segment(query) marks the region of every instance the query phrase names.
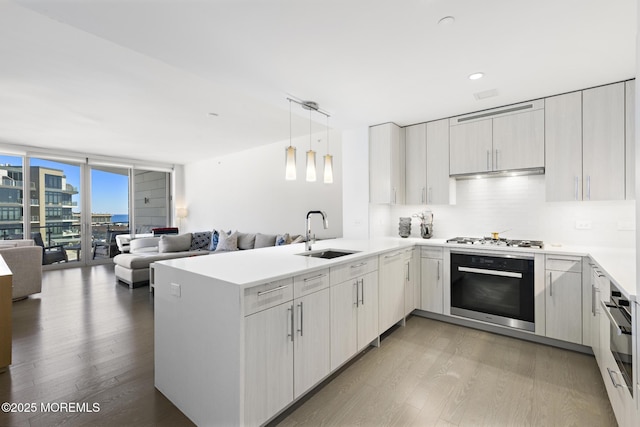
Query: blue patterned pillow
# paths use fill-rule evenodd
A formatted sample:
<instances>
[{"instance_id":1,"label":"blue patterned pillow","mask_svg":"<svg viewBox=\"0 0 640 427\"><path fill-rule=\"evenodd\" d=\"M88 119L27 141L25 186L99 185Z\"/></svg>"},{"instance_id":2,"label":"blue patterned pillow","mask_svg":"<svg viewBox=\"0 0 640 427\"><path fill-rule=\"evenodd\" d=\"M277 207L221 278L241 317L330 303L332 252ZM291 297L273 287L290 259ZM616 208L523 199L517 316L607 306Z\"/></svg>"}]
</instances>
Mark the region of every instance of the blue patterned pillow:
<instances>
[{"instance_id":1,"label":"blue patterned pillow","mask_svg":"<svg viewBox=\"0 0 640 427\"><path fill-rule=\"evenodd\" d=\"M290 234L286 233L282 235L278 235L276 238L275 246L280 246L288 244L289 236L289 235Z\"/></svg>"},{"instance_id":2,"label":"blue patterned pillow","mask_svg":"<svg viewBox=\"0 0 640 427\"><path fill-rule=\"evenodd\" d=\"M192 237L190 249L191 251L196 250L208 250L211 245L211 241L212 231L205 231L203 232L196 232L192 233Z\"/></svg>"},{"instance_id":3,"label":"blue patterned pillow","mask_svg":"<svg viewBox=\"0 0 640 427\"><path fill-rule=\"evenodd\" d=\"M209 251L215 251L216 248L218 244L219 236L218 232L217 230L213 230L211 236Z\"/></svg>"}]
</instances>

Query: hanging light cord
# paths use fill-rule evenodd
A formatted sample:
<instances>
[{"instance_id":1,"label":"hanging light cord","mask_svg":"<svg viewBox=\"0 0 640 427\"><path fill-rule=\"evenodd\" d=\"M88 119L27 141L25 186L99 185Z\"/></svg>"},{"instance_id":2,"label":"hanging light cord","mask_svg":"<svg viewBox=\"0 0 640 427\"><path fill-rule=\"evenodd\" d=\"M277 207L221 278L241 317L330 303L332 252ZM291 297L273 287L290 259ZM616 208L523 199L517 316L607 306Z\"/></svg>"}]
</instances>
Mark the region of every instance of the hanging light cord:
<instances>
[{"instance_id":1,"label":"hanging light cord","mask_svg":"<svg viewBox=\"0 0 640 427\"><path fill-rule=\"evenodd\" d=\"M289 99L290 113L290 143L289 147L293 146L292 145L292 116L291 103L291 99Z\"/></svg>"}]
</instances>

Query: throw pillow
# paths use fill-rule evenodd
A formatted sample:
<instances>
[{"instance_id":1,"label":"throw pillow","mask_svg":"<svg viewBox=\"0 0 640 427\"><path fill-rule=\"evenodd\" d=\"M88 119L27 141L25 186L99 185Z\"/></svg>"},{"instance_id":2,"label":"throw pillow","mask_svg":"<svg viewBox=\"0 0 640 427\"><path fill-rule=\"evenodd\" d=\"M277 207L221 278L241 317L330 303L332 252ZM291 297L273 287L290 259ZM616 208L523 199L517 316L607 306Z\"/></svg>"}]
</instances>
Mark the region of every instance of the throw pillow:
<instances>
[{"instance_id":1,"label":"throw pillow","mask_svg":"<svg viewBox=\"0 0 640 427\"><path fill-rule=\"evenodd\" d=\"M306 236L298 235L289 242L292 244L297 243L301 243L305 241L305 237Z\"/></svg>"},{"instance_id":2,"label":"throw pillow","mask_svg":"<svg viewBox=\"0 0 640 427\"><path fill-rule=\"evenodd\" d=\"M277 236L275 235L269 235L258 233L257 232L255 241L254 248L258 248L275 246L275 244Z\"/></svg>"},{"instance_id":3,"label":"throw pillow","mask_svg":"<svg viewBox=\"0 0 640 427\"><path fill-rule=\"evenodd\" d=\"M237 243L238 237L238 233L236 232L229 234L221 230L219 234L218 242L216 247L215 252L228 251L237 251L238 249Z\"/></svg>"},{"instance_id":4,"label":"throw pillow","mask_svg":"<svg viewBox=\"0 0 640 427\"><path fill-rule=\"evenodd\" d=\"M250 233L243 233L237 232L238 238L238 249L242 250L253 249L255 244L256 238L256 234Z\"/></svg>"},{"instance_id":5,"label":"throw pillow","mask_svg":"<svg viewBox=\"0 0 640 427\"><path fill-rule=\"evenodd\" d=\"M216 248L218 243L219 238L219 234L217 230L214 229L212 232L211 237L211 241L209 249L211 251L215 251Z\"/></svg>"},{"instance_id":6,"label":"throw pillow","mask_svg":"<svg viewBox=\"0 0 640 427\"><path fill-rule=\"evenodd\" d=\"M290 234L286 233L282 235L279 235L276 237L275 246L280 246L288 244L289 239L289 235Z\"/></svg>"},{"instance_id":7,"label":"throw pillow","mask_svg":"<svg viewBox=\"0 0 640 427\"><path fill-rule=\"evenodd\" d=\"M192 233L192 238L191 243L190 250L208 250L211 244L211 239L212 231L205 231L203 232L196 232Z\"/></svg>"},{"instance_id":8,"label":"throw pillow","mask_svg":"<svg viewBox=\"0 0 640 427\"><path fill-rule=\"evenodd\" d=\"M192 238L191 233L187 233L179 235L161 235L159 243L159 253L188 251L191 245L191 240Z\"/></svg>"}]
</instances>

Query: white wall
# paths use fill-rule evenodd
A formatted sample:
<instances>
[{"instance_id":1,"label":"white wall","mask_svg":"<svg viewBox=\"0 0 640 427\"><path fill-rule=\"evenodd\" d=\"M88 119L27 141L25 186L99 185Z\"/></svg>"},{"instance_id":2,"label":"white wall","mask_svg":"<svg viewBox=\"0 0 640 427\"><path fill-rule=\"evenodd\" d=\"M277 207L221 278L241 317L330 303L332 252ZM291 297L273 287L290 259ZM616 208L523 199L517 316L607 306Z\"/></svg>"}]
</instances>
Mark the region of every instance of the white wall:
<instances>
[{"instance_id":1,"label":"white wall","mask_svg":"<svg viewBox=\"0 0 640 427\"><path fill-rule=\"evenodd\" d=\"M198 231L219 229L276 234L281 233L304 234L306 213L310 210L324 210L328 215L329 229L323 230L320 218L316 216L312 218L312 228L318 238L341 237L343 233L342 220L342 169L341 140L339 132L330 132L330 149L334 164L334 184L323 184L323 157L326 152L325 132L318 135L323 141L319 147L316 141L320 138L313 137L313 147L317 154L318 181L314 182L305 182L305 156L309 146L309 136L293 140L293 145L297 147L297 181L286 181L284 170L285 151L288 141L275 143L217 158L207 159L184 165L184 195L181 202L189 213L187 218L182 220L182 229L186 231Z\"/></svg>"},{"instance_id":2,"label":"white wall","mask_svg":"<svg viewBox=\"0 0 640 427\"><path fill-rule=\"evenodd\" d=\"M388 220L385 230L387 236L397 236L399 216L408 216L429 208L434 214L434 238L451 238L457 236L489 236L491 232L509 230L503 233L505 237L519 239L540 239L549 244L574 245L595 245L607 247L635 248L635 201L586 202L545 202L545 175L461 180L457 181L457 205L405 206L376 206L372 211L388 211ZM587 230L576 230L576 221L590 221L592 229ZM412 236L419 237L419 220L415 217L412 222ZM375 217L378 222L385 214L379 212ZM625 230L619 228L633 228Z\"/></svg>"},{"instance_id":3,"label":"white wall","mask_svg":"<svg viewBox=\"0 0 640 427\"><path fill-rule=\"evenodd\" d=\"M354 239L365 239L369 237L369 170L368 127L343 131L342 138L343 173L343 211L344 237Z\"/></svg>"}]
</instances>

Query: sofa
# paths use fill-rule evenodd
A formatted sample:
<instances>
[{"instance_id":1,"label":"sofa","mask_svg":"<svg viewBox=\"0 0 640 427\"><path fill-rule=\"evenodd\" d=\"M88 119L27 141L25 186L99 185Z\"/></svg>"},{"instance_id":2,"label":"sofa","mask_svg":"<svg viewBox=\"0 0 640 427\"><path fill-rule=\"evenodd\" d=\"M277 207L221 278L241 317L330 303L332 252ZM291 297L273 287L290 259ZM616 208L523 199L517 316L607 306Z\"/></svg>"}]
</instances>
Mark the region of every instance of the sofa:
<instances>
[{"instance_id":1,"label":"sofa","mask_svg":"<svg viewBox=\"0 0 640 427\"><path fill-rule=\"evenodd\" d=\"M13 274L12 281L13 286L12 293L12 300L15 301L25 299L32 294L40 293L42 288L42 247L35 245L33 240L27 239L25 240L4 240L0 241L0 254Z\"/></svg>"},{"instance_id":2,"label":"sofa","mask_svg":"<svg viewBox=\"0 0 640 427\"><path fill-rule=\"evenodd\" d=\"M277 235L256 233L228 232L215 230L175 235L165 235L132 239L129 243L129 253L121 253L113 258L115 266L115 274L117 281L125 283L131 288L149 284L149 266L153 262L186 257L206 255L239 250L248 250L261 247L276 246L304 241L303 236L291 236L287 234Z\"/></svg>"}]
</instances>

